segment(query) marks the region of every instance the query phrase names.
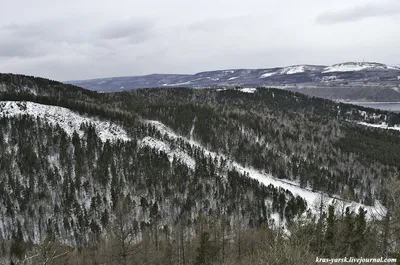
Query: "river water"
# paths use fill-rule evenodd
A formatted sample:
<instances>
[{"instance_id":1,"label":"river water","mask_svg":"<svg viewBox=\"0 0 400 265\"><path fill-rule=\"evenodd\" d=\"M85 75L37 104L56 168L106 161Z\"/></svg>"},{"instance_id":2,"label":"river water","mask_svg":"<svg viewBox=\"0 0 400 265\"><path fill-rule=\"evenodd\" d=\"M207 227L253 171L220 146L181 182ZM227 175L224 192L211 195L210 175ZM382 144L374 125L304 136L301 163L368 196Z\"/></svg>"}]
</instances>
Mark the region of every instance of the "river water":
<instances>
[{"instance_id":1,"label":"river water","mask_svg":"<svg viewBox=\"0 0 400 265\"><path fill-rule=\"evenodd\" d=\"M400 112L400 102L345 102L351 104L358 105L371 108L386 110L398 112Z\"/></svg>"}]
</instances>

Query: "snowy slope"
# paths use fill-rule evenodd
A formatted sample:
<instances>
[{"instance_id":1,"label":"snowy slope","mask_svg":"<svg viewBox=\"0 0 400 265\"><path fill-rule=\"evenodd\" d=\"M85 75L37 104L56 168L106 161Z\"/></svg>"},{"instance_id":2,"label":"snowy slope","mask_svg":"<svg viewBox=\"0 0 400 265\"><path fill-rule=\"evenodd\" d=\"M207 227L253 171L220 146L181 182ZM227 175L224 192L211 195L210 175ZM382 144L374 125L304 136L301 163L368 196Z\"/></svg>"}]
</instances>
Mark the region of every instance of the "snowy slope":
<instances>
[{"instance_id":1,"label":"snowy slope","mask_svg":"<svg viewBox=\"0 0 400 265\"><path fill-rule=\"evenodd\" d=\"M368 211L368 217L378 215L375 213L385 211L378 201L374 207L363 205L359 203L347 201L343 200L337 196L332 197L322 193L305 188L301 188L298 183L274 178L271 174L243 166L222 154L218 154L209 150L194 140L179 136L172 130L159 121L147 120L143 120L142 122L152 125L163 135L167 134L169 138L175 140L180 139L194 147L200 148L205 154L218 159L227 159L229 168L233 169L246 174L251 178L255 179L266 186L271 185L289 190L295 195L298 195L305 199L312 212L314 212L322 194L326 204L332 203L336 205L338 210L344 207L349 207L353 210L357 210L361 205ZM58 124L62 128L70 135L75 131L82 135L82 131L79 130L82 123L92 123L95 127L100 137L103 141L120 139L126 141L130 139L124 129L118 125L91 117L80 115L66 108L45 105L29 102L0 101L0 115L9 117L21 115L27 115L42 118L54 125ZM175 157L193 169L195 168L195 160L185 152L167 142L150 137L146 137L139 141L140 146L149 146L163 152L165 152L171 161ZM242 92L253 93L255 89L249 88ZM392 129L398 129L397 127Z\"/></svg>"},{"instance_id":2,"label":"snowy slope","mask_svg":"<svg viewBox=\"0 0 400 265\"><path fill-rule=\"evenodd\" d=\"M171 145L167 143L151 137L148 136L139 141L139 144L141 147L148 146L151 148L154 148L159 151L166 153L171 163L174 157L182 162L192 169L195 169L195 162L193 158L192 158L187 154L178 148L176 147L171 147Z\"/></svg>"},{"instance_id":3,"label":"snowy slope","mask_svg":"<svg viewBox=\"0 0 400 265\"><path fill-rule=\"evenodd\" d=\"M307 67L308 66L302 65L298 65L296 66L291 66L285 67L275 72L264 73L264 74L259 77L262 78L266 78L275 75L288 75L300 73L304 73L306 71Z\"/></svg>"},{"instance_id":4,"label":"snowy slope","mask_svg":"<svg viewBox=\"0 0 400 265\"><path fill-rule=\"evenodd\" d=\"M286 67L279 71L280 74L286 74L290 75L291 74L302 73L306 71L306 66L302 65L297 65L299 66L292 66Z\"/></svg>"},{"instance_id":5,"label":"snowy slope","mask_svg":"<svg viewBox=\"0 0 400 265\"><path fill-rule=\"evenodd\" d=\"M292 66L284 67L280 69L277 71L271 72L267 72L261 75L260 78L267 78L276 75L290 75L303 73L310 72L316 72L320 71L321 67L309 65L294 65Z\"/></svg>"},{"instance_id":6,"label":"snowy slope","mask_svg":"<svg viewBox=\"0 0 400 265\"><path fill-rule=\"evenodd\" d=\"M152 125L163 135L167 134L171 139L181 139L191 145L191 146L199 148L203 150L205 154L211 156L212 158L227 159L228 163L228 167L236 169L239 172L247 174L251 178L255 179L266 186L271 185L289 190L294 196L298 195L306 200L309 208L312 212L316 213L318 203L322 196L326 205L333 204L338 212L347 207L354 211L357 211L359 207L364 207L367 211L368 218L376 217L377 219L386 210L377 200L375 206L368 206L355 202L347 201L342 199L338 196L330 196L326 194L306 188L301 188L298 183L285 180L278 179L265 172L261 172L252 168L244 167L238 163L230 159L226 155L216 153L207 149L195 141L180 136L174 133L173 130L158 121L151 120L143 121ZM164 148L160 143L160 149ZM157 147L157 144L152 145Z\"/></svg>"},{"instance_id":7,"label":"snowy slope","mask_svg":"<svg viewBox=\"0 0 400 265\"><path fill-rule=\"evenodd\" d=\"M0 101L0 115L9 117L23 115L27 115L44 119L54 125L58 124L67 134L72 135L75 130L81 137L83 133L80 129L81 123L91 123L94 125L99 136L103 141L119 139L125 141L130 140L125 130L120 126L107 121L103 121L93 117L84 116L62 107L45 105L31 102L11 101Z\"/></svg>"},{"instance_id":8,"label":"snowy slope","mask_svg":"<svg viewBox=\"0 0 400 265\"><path fill-rule=\"evenodd\" d=\"M349 72L367 70L385 70L389 69L396 70L400 70L400 68L393 66L389 66L382 64L378 63L360 62L359 63L355 62L350 62L346 63L336 64L325 68L322 73L339 72Z\"/></svg>"},{"instance_id":9,"label":"snowy slope","mask_svg":"<svg viewBox=\"0 0 400 265\"><path fill-rule=\"evenodd\" d=\"M269 73L265 73L260 76L260 78L267 78L276 74L276 72L267 72Z\"/></svg>"}]
</instances>

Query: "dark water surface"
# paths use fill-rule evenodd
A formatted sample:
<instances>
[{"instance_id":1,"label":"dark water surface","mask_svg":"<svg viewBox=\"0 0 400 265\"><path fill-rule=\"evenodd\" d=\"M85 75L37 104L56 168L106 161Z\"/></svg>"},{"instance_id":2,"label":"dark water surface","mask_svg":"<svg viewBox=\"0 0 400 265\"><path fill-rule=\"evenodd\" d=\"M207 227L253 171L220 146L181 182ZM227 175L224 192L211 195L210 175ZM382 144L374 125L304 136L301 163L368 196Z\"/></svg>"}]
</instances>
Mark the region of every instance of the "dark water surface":
<instances>
[{"instance_id":1,"label":"dark water surface","mask_svg":"<svg viewBox=\"0 0 400 265\"><path fill-rule=\"evenodd\" d=\"M371 108L386 110L400 112L400 102L347 102L356 105L358 105Z\"/></svg>"}]
</instances>

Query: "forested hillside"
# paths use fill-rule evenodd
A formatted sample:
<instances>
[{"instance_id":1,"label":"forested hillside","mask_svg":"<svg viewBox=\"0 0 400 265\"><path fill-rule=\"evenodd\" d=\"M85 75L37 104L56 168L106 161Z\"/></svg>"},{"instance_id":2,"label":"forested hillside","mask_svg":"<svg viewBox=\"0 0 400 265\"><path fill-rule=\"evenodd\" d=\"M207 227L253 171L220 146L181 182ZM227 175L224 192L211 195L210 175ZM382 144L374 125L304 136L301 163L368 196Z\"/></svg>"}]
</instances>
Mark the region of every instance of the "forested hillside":
<instances>
[{"instance_id":1,"label":"forested hillside","mask_svg":"<svg viewBox=\"0 0 400 265\"><path fill-rule=\"evenodd\" d=\"M342 255L378 257L392 255L397 249L399 211L396 207L400 188L398 180L400 167L400 114L347 105L280 90L264 88L200 89L177 88L143 89L118 93L103 94L45 79L0 73L0 263L18 264L258 264L302 264L312 264L316 256L335 257Z\"/></svg>"}]
</instances>

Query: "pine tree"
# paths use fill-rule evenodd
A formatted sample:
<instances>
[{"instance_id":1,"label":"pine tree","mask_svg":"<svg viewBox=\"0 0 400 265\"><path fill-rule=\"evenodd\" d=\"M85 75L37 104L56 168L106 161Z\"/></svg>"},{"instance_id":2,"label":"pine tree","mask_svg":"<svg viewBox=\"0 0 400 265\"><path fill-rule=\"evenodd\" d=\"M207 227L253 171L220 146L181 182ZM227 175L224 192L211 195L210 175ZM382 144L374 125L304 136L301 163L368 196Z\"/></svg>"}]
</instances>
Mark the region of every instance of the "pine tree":
<instances>
[{"instance_id":1,"label":"pine tree","mask_svg":"<svg viewBox=\"0 0 400 265\"><path fill-rule=\"evenodd\" d=\"M326 221L326 229L325 233L326 247L326 251L329 256L333 253L335 252L335 246L337 229L336 224L335 209L334 205L329 205L328 210L328 215Z\"/></svg>"},{"instance_id":2,"label":"pine tree","mask_svg":"<svg viewBox=\"0 0 400 265\"><path fill-rule=\"evenodd\" d=\"M197 254L194 265L209 265L213 264L218 256L218 249L213 242L210 241L210 234L207 232L203 232L200 237L200 245L197 249Z\"/></svg>"}]
</instances>

